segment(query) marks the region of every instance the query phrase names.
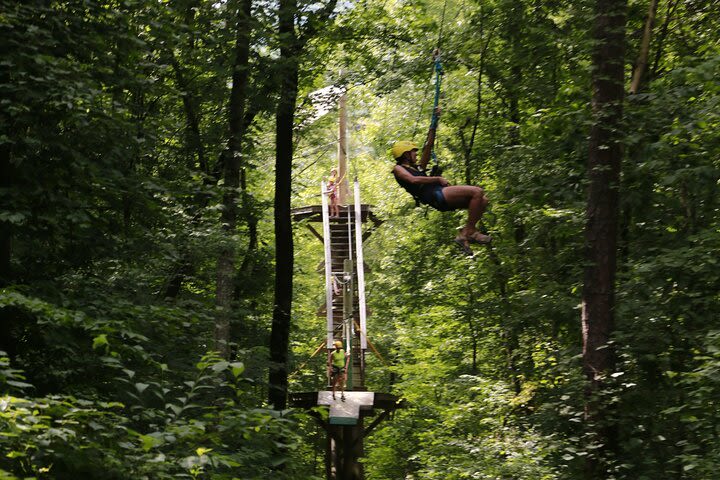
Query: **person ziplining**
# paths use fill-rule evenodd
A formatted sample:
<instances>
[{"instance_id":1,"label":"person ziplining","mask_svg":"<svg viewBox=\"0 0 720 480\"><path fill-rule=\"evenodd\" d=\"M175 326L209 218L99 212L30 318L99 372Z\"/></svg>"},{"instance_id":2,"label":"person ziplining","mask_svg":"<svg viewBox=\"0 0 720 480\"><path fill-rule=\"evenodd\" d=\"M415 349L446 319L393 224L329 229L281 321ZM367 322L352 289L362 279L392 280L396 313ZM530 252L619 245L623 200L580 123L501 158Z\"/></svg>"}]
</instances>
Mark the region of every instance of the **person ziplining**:
<instances>
[{"instance_id":1,"label":"person ziplining","mask_svg":"<svg viewBox=\"0 0 720 480\"><path fill-rule=\"evenodd\" d=\"M396 162L392 172L398 183L415 198L418 203L427 205L441 212L468 209L468 217L466 223L454 240L466 254L472 255L469 243L489 244L493 238L478 231L477 225L486 209L489 201L483 189L477 186L465 185L452 185L442 176L434 154L434 145L440 114L439 102L442 71L439 58L439 53L436 49L435 55L436 89L433 113L430 125L419 162L417 156L419 148L413 141L403 140L395 142L391 149L391 153ZM426 167L432 157L436 161L429 176L426 172Z\"/></svg>"},{"instance_id":2,"label":"person ziplining","mask_svg":"<svg viewBox=\"0 0 720 480\"><path fill-rule=\"evenodd\" d=\"M467 254L473 254L469 247L469 243L489 244L493 238L478 231L477 226L489 202L482 187L467 185L451 185L443 176L429 176L424 172L430 156L427 143L418 164L417 159L418 146L410 141L397 141L392 148L392 154L396 162L393 172L395 178L400 185L422 204L428 205L441 212L468 209L468 215L466 223L454 240ZM434 137L434 128L428 131L428 142Z\"/></svg>"}]
</instances>

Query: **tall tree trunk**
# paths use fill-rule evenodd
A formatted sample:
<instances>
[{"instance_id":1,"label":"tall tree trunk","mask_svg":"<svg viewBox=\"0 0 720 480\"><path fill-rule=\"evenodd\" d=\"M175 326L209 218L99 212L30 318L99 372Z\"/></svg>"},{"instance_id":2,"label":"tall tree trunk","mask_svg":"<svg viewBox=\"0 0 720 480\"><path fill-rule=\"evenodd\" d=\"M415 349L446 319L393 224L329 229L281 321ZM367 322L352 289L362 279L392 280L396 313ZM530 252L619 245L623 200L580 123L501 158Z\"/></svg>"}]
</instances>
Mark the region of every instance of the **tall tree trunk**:
<instances>
[{"instance_id":1,"label":"tall tree trunk","mask_svg":"<svg viewBox=\"0 0 720 480\"><path fill-rule=\"evenodd\" d=\"M258 221L251 198L247 191L247 170L244 165L240 172L240 181L242 208L243 209L248 229L248 242L247 249L240 268L237 273L238 279L235 285L234 296L236 300L240 300L244 293L244 287L252 277L256 264L256 252L258 245L258 233L257 229Z\"/></svg>"},{"instance_id":2,"label":"tall tree trunk","mask_svg":"<svg viewBox=\"0 0 720 480\"><path fill-rule=\"evenodd\" d=\"M657 77L659 73L659 65L663 52L665 40L667 39L670 23L673 19L673 15L678 5L680 0L675 0L668 5L664 20L658 36L657 46L655 54L655 57L651 71L651 77Z\"/></svg>"},{"instance_id":3,"label":"tall tree trunk","mask_svg":"<svg viewBox=\"0 0 720 480\"><path fill-rule=\"evenodd\" d=\"M248 243L243 262L239 270L235 288L235 298L238 300L242 297L245 291L245 287L254 274L257 263L256 255L258 244L258 223L259 219L256 211L256 207L248 191L247 184L247 164L243 163L240 173L240 182L242 206L248 230ZM246 132L260 111L260 107L259 102L249 102L243 121L243 128ZM270 93L266 91L260 91L255 95L263 97ZM267 83L264 89L270 89ZM237 338L239 335L233 334L233 338Z\"/></svg>"},{"instance_id":4,"label":"tall tree trunk","mask_svg":"<svg viewBox=\"0 0 720 480\"><path fill-rule=\"evenodd\" d=\"M0 308L0 351L4 351L13 361L16 359L24 324L24 315L17 309L13 307ZM0 288L4 288L16 281L15 274L11 268L13 236L13 228L11 223L7 221L0 221ZM11 160L11 147L9 142L0 143L0 189L9 192L11 188L18 186L13 184L16 180L16 169ZM0 124L9 125L8 121L4 118L0 118Z\"/></svg>"},{"instance_id":5,"label":"tall tree trunk","mask_svg":"<svg viewBox=\"0 0 720 480\"><path fill-rule=\"evenodd\" d=\"M221 216L222 226L227 235L226 241L222 247L218 258L217 269L216 301L217 311L214 334L215 348L225 358L229 357L230 325L234 287L235 267L235 248L232 239L237 223L237 209L236 204L241 162L241 149L243 134L243 121L249 72L249 61L252 0L240 0L237 12L236 56L234 63L229 108L229 133L228 148L223 154L223 173L225 193L223 197L223 208Z\"/></svg>"},{"instance_id":6,"label":"tall tree trunk","mask_svg":"<svg viewBox=\"0 0 720 480\"><path fill-rule=\"evenodd\" d=\"M589 186L586 212L585 243L586 264L582 298L583 369L588 381L585 402L586 421L593 444L602 445L596 455L589 455L586 464L586 478L591 479L603 479L609 476L605 463L615 446L616 427L607 420L610 407L599 400L599 395L615 365L614 351L608 343L614 330L614 303L620 171L622 152L621 135L622 106L624 91L624 48L627 0L596 0L595 14L592 88L592 108L593 122L590 133L588 165Z\"/></svg>"},{"instance_id":7,"label":"tall tree trunk","mask_svg":"<svg viewBox=\"0 0 720 480\"><path fill-rule=\"evenodd\" d=\"M4 287L11 282L11 274L12 228L11 223L7 221L0 221L0 287ZM14 175L14 168L10 160L11 152L9 143L5 142L0 145L0 189L8 191L12 188L12 179ZM1 121L1 123L7 125L7 121Z\"/></svg>"},{"instance_id":8,"label":"tall tree trunk","mask_svg":"<svg viewBox=\"0 0 720 480\"><path fill-rule=\"evenodd\" d=\"M170 50L170 57L175 75L175 79L182 93L182 98L186 121L185 134L188 157L193 160L188 167L195 170L195 160L197 160L200 171L206 174L210 173L208 167L204 149L200 127L201 116L197 107L198 99L191 91L191 87L183 69L173 52Z\"/></svg>"},{"instance_id":9,"label":"tall tree trunk","mask_svg":"<svg viewBox=\"0 0 720 480\"><path fill-rule=\"evenodd\" d=\"M5 209L16 208L17 199L11 200L10 194L18 189L18 177L19 172L13 162L12 142L8 139L17 139L16 132L18 128L14 123L12 116L3 109L0 113L0 124L3 134L10 138L0 142L0 199ZM12 284L16 281L16 273L12 269L14 228L10 221L0 220L0 289ZM6 307L0 310L0 350L6 352L11 360L15 361L20 337L16 331L17 326L21 324L23 316L13 309ZM0 67L0 84L12 84L13 82L10 68ZM8 54L10 42L3 42L0 46L0 54L8 58ZM5 99L12 104L16 101L15 94L6 95Z\"/></svg>"},{"instance_id":10,"label":"tall tree trunk","mask_svg":"<svg viewBox=\"0 0 720 480\"><path fill-rule=\"evenodd\" d=\"M191 92L191 87L184 70L173 51L169 49L168 55L175 74L175 80L181 92L186 124L185 129L185 148L187 152L189 169L194 170L198 169L205 174L205 183L211 182L207 177L210 173L206 158L200 127L201 117L198 106L199 102L197 96ZM187 245L180 246L181 254L173 273L162 292L162 298L177 298L185 281L194 271L190 258L191 253ZM195 195L193 203L188 209L192 224L196 225L201 212L209 202L209 196L203 193Z\"/></svg>"},{"instance_id":11,"label":"tall tree trunk","mask_svg":"<svg viewBox=\"0 0 720 480\"><path fill-rule=\"evenodd\" d=\"M175 54L173 44L167 44L167 53L175 75L175 81L180 91L185 115L185 149L187 153L188 169L201 171L204 175L204 185L215 184L220 178L212 178L207 160L200 126L202 121L201 102L197 91L193 91L193 84L186 71ZM180 248L181 254L171 276L161 294L163 298L177 298L187 278L194 273L194 267L191 261L191 253L187 244L182 244ZM193 1L188 3L185 10L184 23L189 32L185 48L192 56L196 56L194 31L197 2ZM201 213L206 206L211 196L204 192L195 195L192 205L187 209L191 217L192 225L196 225Z\"/></svg>"},{"instance_id":12,"label":"tall tree trunk","mask_svg":"<svg viewBox=\"0 0 720 480\"><path fill-rule=\"evenodd\" d=\"M658 0L651 0L645 24L640 50L633 74L630 90L630 94L636 94L640 89L646 74L653 28L658 5Z\"/></svg>"},{"instance_id":13,"label":"tall tree trunk","mask_svg":"<svg viewBox=\"0 0 720 480\"><path fill-rule=\"evenodd\" d=\"M247 185L248 178L247 173L247 163L243 162L240 174L240 180L242 207L245 215L245 219L248 229L248 244L243 262L238 273L240 281L236 283L235 298L239 300L243 295L245 291L244 286L248 284L248 279L251 279L254 274L257 263L257 259L256 254L259 242L258 235L258 224L259 220L256 206L248 190ZM249 102L245 114L243 121L243 131L248 130L261 109L260 101ZM263 98L269 95L272 83L268 82L263 85L263 89L256 93L255 98ZM233 334L233 339L237 336Z\"/></svg>"},{"instance_id":14,"label":"tall tree trunk","mask_svg":"<svg viewBox=\"0 0 720 480\"><path fill-rule=\"evenodd\" d=\"M273 318L270 345L269 390L269 403L281 411L286 407L287 397L288 375L287 367L291 316L293 260L294 256L290 208L294 113L296 104L299 75L298 41L294 23L294 19L297 8L296 0L279 0L279 33L281 41L280 58L280 97L276 115L276 154L274 210L276 253Z\"/></svg>"}]
</instances>

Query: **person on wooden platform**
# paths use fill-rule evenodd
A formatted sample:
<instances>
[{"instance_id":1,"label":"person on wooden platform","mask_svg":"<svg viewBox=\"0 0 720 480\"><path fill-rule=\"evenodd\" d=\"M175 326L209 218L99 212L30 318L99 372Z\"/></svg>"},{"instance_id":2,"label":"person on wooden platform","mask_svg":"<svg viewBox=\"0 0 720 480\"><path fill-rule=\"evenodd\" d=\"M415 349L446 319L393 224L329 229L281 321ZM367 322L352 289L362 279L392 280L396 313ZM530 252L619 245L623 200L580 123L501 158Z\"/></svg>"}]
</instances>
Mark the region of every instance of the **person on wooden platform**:
<instances>
[{"instance_id":1,"label":"person on wooden platform","mask_svg":"<svg viewBox=\"0 0 720 480\"><path fill-rule=\"evenodd\" d=\"M338 200L339 189L342 178L338 178L338 170L334 166L331 170L327 180L325 193L328 195L329 207L329 218L339 218L340 216Z\"/></svg>"},{"instance_id":2,"label":"person on wooden platform","mask_svg":"<svg viewBox=\"0 0 720 480\"><path fill-rule=\"evenodd\" d=\"M344 393L346 373L348 366L350 356L346 353L340 340L336 340L334 343L334 350L328 353L328 372L331 378L332 386L332 397L334 401L336 397L336 389L339 384L341 391L341 400L345 402L345 397Z\"/></svg>"},{"instance_id":3,"label":"person on wooden platform","mask_svg":"<svg viewBox=\"0 0 720 480\"><path fill-rule=\"evenodd\" d=\"M396 162L392 172L398 183L420 203L428 205L441 212L463 209L468 209L468 217L466 223L454 240L466 253L472 253L469 248L469 243L488 244L493 238L478 231L477 226L489 202L482 187L467 185L450 185L446 179L439 175L427 175L425 171L431 156L432 147L434 143L437 123L433 122L429 128L426 141L419 162L418 156L419 147L411 141L404 140L396 142L391 149L391 153ZM435 114L439 117L439 109Z\"/></svg>"}]
</instances>

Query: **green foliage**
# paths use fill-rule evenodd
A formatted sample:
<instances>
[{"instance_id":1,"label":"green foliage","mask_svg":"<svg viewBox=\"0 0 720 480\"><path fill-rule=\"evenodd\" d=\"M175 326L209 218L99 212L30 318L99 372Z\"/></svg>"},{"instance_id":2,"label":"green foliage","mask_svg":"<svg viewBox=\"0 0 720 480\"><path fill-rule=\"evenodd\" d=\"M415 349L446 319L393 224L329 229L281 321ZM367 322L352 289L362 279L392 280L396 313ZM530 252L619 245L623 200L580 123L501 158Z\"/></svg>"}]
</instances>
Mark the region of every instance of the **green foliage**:
<instances>
[{"instance_id":1,"label":"green foliage","mask_svg":"<svg viewBox=\"0 0 720 480\"><path fill-rule=\"evenodd\" d=\"M181 384L138 378L135 372L123 368L129 380L118 384L128 401L124 403L60 395L32 398L7 395L0 399L0 422L4 433L0 441L7 454L3 460L3 468L42 478L238 478L265 478L275 466L285 461L280 452L292 452L302 440L293 430L294 419L266 409L251 408L248 404L248 382L242 377L243 365L239 362L227 362L206 354L196 366L195 373ZM174 372L164 367L165 376L172 378ZM6 385L17 387L17 382L6 381Z\"/></svg>"},{"instance_id":2,"label":"green foliage","mask_svg":"<svg viewBox=\"0 0 720 480\"><path fill-rule=\"evenodd\" d=\"M301 54L292 205L319 204L319 181L334 163L336 131L333 109L310 94L332 83L349 86L351 177L360 177L363 199L383 221L366 243L370 338L384 358L367 355L369 389L398 394L407 405L366 440L365 468L368 479L443 478L577 479L583 475L585 459L597 456L593 430L617 427L615 454L605 460L616 479L714 479L720 460L716 421L719 364L718 181L720 177L718 7L712 1L660 2L646 85L625 102L626 154L621 185L615 346L617 366L597 400L609 406L605 419L585 418L585 379L579 363L587 134L589 128L592 1L380 2L365 0L338 6L327 29L317 31ZM35 2L0 1L0 316L0 447L0 478L320 478L325 435L307 415L265 409L268 337L272 307L274 109L277 98L278 61L275 4L254 3L252 41L238 226L229 236L219 223L223 195L221 154L229 140L226 113L235 51L237 2L106 0ZM496 240L471 260L460 256L451 241L465 214L419 210L390 177L389 145L403 137L420 142L430 116L432 54L441 31L445 77L437 152L450 182L481 184L492 202L482 224ZM316 310L323 301L322 276L316 272L323 245L297 224L291 363L291 390L308 391L325 388L323 352L309 359L326 334ZM212 353L217 254L227 241L236 245L238 271L232 325L233 357L222 360ZM648 4L630 1L627 59L635 58ZM318 5L302 1L295 25L301 33Z\"/></svg>"},{"instance_id":3,"label":"green foliage","mask_svg":"<svg viewBox=\"0 0 720 480\"><path fill-rule=\"evenodd\" d=\"M552 469L543 465L549 453L547 439L510 422L508 417L516 406L513 394L497 382L470 375L463 375L455 378L447 377L441 378L442 389L436 387L434 394L415 399L409 408L398 414L391 425L380 431L371 441L368 478L403 478L409 475L419 478L545 478L555 478ZM412 395L419 385L414 378L402 384L402 389Z\"/></svg>"}]
</instances>

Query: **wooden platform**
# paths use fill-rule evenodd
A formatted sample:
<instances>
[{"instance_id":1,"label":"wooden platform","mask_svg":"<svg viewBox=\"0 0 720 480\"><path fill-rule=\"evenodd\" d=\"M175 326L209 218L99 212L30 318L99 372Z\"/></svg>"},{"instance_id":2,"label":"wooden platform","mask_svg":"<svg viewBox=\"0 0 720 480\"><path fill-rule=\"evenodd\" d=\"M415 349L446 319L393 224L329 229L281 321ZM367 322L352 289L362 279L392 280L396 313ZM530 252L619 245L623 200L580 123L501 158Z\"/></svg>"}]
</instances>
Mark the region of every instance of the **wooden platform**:
<instances>
[{"instance_id":1,"label":"wooden platform","mask_svg":"<svg viewBox=\"0 0 720 480\"><path fill-rule=\"evenodd\" d=\"M333 425L356 425L363 417L374 415L376 410L381 409L386 414L404 406L404 402L394 395L386 393L379 393L364 391L345 391L346 400L342 402L340 392L336 391L336 398L332 400L332 391L290 393L290 406L297 408L309 409L319 406L327 406L329 410L328 424Z\"/></svg>"},{"instance_id":2,"label":"wooden platform","mask_svg":"<svg viewBox=\"0 0 720 480\"><path fill-rule=\"evenodd\" d=\"M293 220L298 221L306 220L312 222L322 222L322 205L313 205L309 206L305 206L292 209L291 214ZM383 222L377 218L372 211L372 205L362 204L361 207L361 221L365 222L369 220L376 226L380 225ZM332 220L336 221L343 222L347 219L347 207L340 207L340 212L341 218ZM351 208L350 217L353 221L355 217L354 209Z\"/></svg>"},{"instance_id":3,"label":"wooden platform","mask_svg":"<svg viewBox=\"0 0 720 480\"><path fill-rule=\"evenodd\" d=\"M373 401L370 407L361 411L366 411L370 414L372 409L392 410L397 408L401 408L404 402L395 395L387 393L369 392L373 394ZM290 403L292 407L309 409L319 405L318 401L320 392L298 392L289 394ZM359 393L368 393L366 392L356 392ZM346 394L351 393L346 391Z\"/></svg>"}]
</instances>

